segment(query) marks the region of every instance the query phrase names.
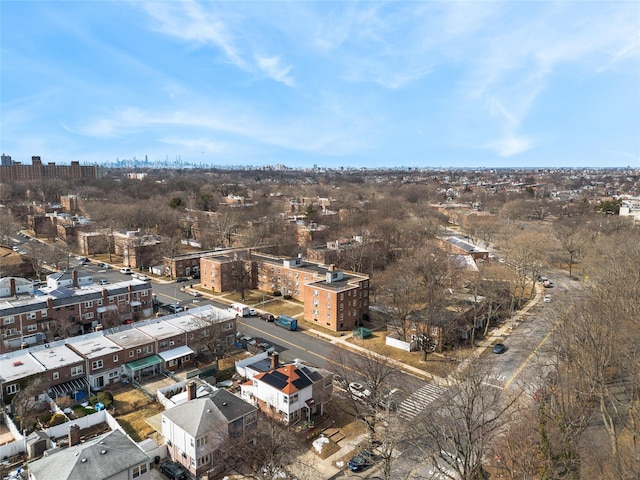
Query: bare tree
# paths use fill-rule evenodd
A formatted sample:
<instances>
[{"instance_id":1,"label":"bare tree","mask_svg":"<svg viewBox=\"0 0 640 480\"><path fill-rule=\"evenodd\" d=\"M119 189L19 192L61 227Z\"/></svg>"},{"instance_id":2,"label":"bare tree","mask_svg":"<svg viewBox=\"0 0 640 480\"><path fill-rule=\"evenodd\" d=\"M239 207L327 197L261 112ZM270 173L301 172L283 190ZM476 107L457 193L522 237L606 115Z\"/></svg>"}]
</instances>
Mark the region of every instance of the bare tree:
<instances>
[{"instance_id":1,"label":"bare tree","mask_svg":"<svg viewBox=\"0 0 640 480\"><path fill-rule=\"evenodd\" d=\"M427 410L424 415L415 419L410 426L412 443L420 454L419 465L431 464L432 468L445 478L468 480L477 480L485 478L484 463L499 433L508 422L513 412L517 397L506 395L504 391L488 384L491 369L481 362L469 366L461 375L456 384L447 389L437 406L431 410Z\"/></svg>"},{"instance_id":2,"label":"bare tree","mask_svg":"<svg viewBox=\"0 0 640 480\"><path fill-rule=\"evenodd\" d=\"M397 367L394 361L384 354L371 350L358 354L349 354L338 348L333 352L333 360L337 367L337 372L341 379L342 387L347 391L347 405L352 414L367 427L369 437L373 439L381 418L379 412L385 410L388 404L390 390L388 385L392 383L397 371ZM367 391L355 392L351 390L351 383L359 383Z\"/></svg>"},{"instance_id":3,"label":"bare tree","mask_svg":"<svg viewBox=\"0 0 640 480\"><path fill-rule=\"evenodd\" d=\"M16 418L19 419L19 428L21 431L28 430L32 430L35 425L36 421L35 415L41 412L43 403L39 400L39 396L44 392L47 387L46 378L42 375L38 375L29 378L21 385L21 389L17 392L11 400L11 404L15 411Z\"/></svg>"}]
</instances>

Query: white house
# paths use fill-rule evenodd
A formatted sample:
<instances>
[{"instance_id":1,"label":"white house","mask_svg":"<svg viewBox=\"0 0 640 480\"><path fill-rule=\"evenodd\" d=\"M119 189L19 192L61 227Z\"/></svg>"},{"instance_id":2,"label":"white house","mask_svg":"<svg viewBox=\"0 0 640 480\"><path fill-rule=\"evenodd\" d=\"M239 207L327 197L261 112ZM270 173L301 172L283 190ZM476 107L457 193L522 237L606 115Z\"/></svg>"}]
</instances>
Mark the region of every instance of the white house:
<instances>
[{"instance_id":1,"label":"white house","mask_svg":"<svg viewBox=\"0 0 640 480\"><path fill-rule=\"evenodd\" d=\"M257 408L223 389L217 389L203 397L197 397L197 388L195 382L191 382L187 385L188 401L162 412L161 423L161 432L168 449L169 456L198 478L216 466L220 461L217 454L223 444L230 440L241 439L257 427Z\"/></svg>"},{"instance_id":2,"label":"white house","mask_svg":"<svg viewBox=\"0 0 640 480\"><path fill-rule=\"evenodd\" d=\"M272 368L268 371L256 374L249 380L241 385L241 394L244 399L256 405L267 414L273 415L288 424L294 424L301 420L310 420L315 416L320 416L324 414L324 404L330 399L333 387L331 374L324 370L309 366L297 361L291 364L282 365L278 364L278 354L273 354L272 359Z\"/></svg>"}]
</instances>

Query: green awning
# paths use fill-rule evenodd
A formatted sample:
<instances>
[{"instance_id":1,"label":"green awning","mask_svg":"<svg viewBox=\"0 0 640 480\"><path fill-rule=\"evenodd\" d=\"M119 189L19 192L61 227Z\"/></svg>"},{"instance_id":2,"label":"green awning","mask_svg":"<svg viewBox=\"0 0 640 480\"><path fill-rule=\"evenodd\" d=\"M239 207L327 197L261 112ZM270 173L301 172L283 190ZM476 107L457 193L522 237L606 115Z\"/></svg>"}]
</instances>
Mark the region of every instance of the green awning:
<instances>
[{"instance_id":1,"label":"green awning","mask_svg":"<svg viewBox=\"0 0 640 480\"><path fill-rule=\"evenodd\" d=\"M160 356L156 355L151 356L147 357L132 362L126 363L126 368L134 372L151 366L159 364L165 362Z\"/></svg>"}]
</instances>

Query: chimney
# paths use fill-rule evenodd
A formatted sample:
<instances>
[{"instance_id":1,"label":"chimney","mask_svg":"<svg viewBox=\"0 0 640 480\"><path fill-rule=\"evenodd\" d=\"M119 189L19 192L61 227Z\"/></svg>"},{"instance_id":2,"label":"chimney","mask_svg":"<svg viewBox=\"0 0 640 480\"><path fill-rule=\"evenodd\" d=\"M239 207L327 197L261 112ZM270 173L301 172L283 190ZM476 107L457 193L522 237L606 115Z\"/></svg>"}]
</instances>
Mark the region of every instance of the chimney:
<instances>
[{"instance_id":1,"label":"chimney","mask_svg":"<svg viewBox=\"0 0 640 480\"><path fill-rule=\"evenodd\" d=\"M10 277L9 281L10 291L10 296L12 296L12 297L16 296L17 291L16 290L16 282L14 277Z\"/></svg>"},{"instance_id":2,"label":"chimney","mask_svg":"<svg viewBox=\"0 0 640 480\"><path fill-rule=\"evenodd\" d=\"M187 398L189 401L192 400L196 398L196 382L194 381L190 381L187 385Z\"/></svg>"},{"instance_id":3,"label":"chimney","mask_svg":"<svg viewBox=\"0 0 640 480\"><path fill-rule=\"evenodd\" d=\"M78 288L78 275L77 270L74 269L72 272L72 276L73 286L74 288Z\"/></svg>"},{"instance_id":4,"label":"chimney","mask_svg":"<svg viewBox=\"0 0 640 480\"><path fill-rule=\"evenodd\" d=\"M279 353L275 351L274 351L271 356L271 369L274 370L278 368L279 368Z\"/></svg>"},{"instance_id":5,"label":"chimney","mask_svg":"<svg viewBox=\"0 0 640 480\"><path fill-rule=\"evenodd\" d=\"M328 268L328 271L331 272L335 271L335 266L334 264L330 264Z\"/></svg>"},{"instance_id":6,"label":"chimney","mask_svg":"<svg viewBox=\"0 0 640 480\"><path fill-rule=\"evenodd\" d=\"M68 440L68 445L69 447L74 446L80 443L80 429L79 425L75 424L69 427Z\"/></svg>"}]
</instances>

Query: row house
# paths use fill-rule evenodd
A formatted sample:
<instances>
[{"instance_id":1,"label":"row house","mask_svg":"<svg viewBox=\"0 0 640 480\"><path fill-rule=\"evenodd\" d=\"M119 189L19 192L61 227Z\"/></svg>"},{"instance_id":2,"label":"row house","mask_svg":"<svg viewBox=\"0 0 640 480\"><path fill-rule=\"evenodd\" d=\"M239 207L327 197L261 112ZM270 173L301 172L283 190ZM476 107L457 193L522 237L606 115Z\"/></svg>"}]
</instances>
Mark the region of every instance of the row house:
<instances>
[{"instance_id":1,"label":"row house","mask_svg":"<svg viewBox=\"0 0 640 480\"><path fill-rule=\"evenodd\" d=\"M129 281L100 286L94 284L80 288L68 288L61 285L54 289L46 288L39 290L39 294L34 296L14 297L0 302L0 330L2 334L0 345L0 352L6 352L42 343L47 339L52 340L57 336L62 337L84 333L103 327L113 327L127 321L132 321L151 316L153 312L151 283L133 279Z\"/></svg>"},{"instance_id":2,"label":"row house","mask_svg":"<svg viewBox=\"0 0 640 480\"><path fill-rule=\"evenodd\" d=\"M218 335L219 342L231 345L236 335L236 319L233 313L211 306L191 310L171 317L155 318L133 324L105 330L12 352L0 357L0 372L1 398L9 403L13 396L33 377L43 378L42 390L47 392L51 398L57 399L68 396L72 402L82 401L90 390L97 391L119 382L139 381L143 377L160 372L173 371L194 365L194 357L202 345L201 339Z\"/></svg>"},{"instance_id":3,"label":"row house","mask_svg":"<svg viewBox=\"0 0 640 480\"><path fill-rule=\"evenodd\" d=\"M43 366L45 371L41 376L44 380L41 391L46 391L51 398L55 400L70 396L74 402L84 401L88 394L88 382L86 376L86 362L84 358L69 348L62 341L54 344L47 344L31 348L29 352L33 358Z\"/></svg>"}]
</instances>

